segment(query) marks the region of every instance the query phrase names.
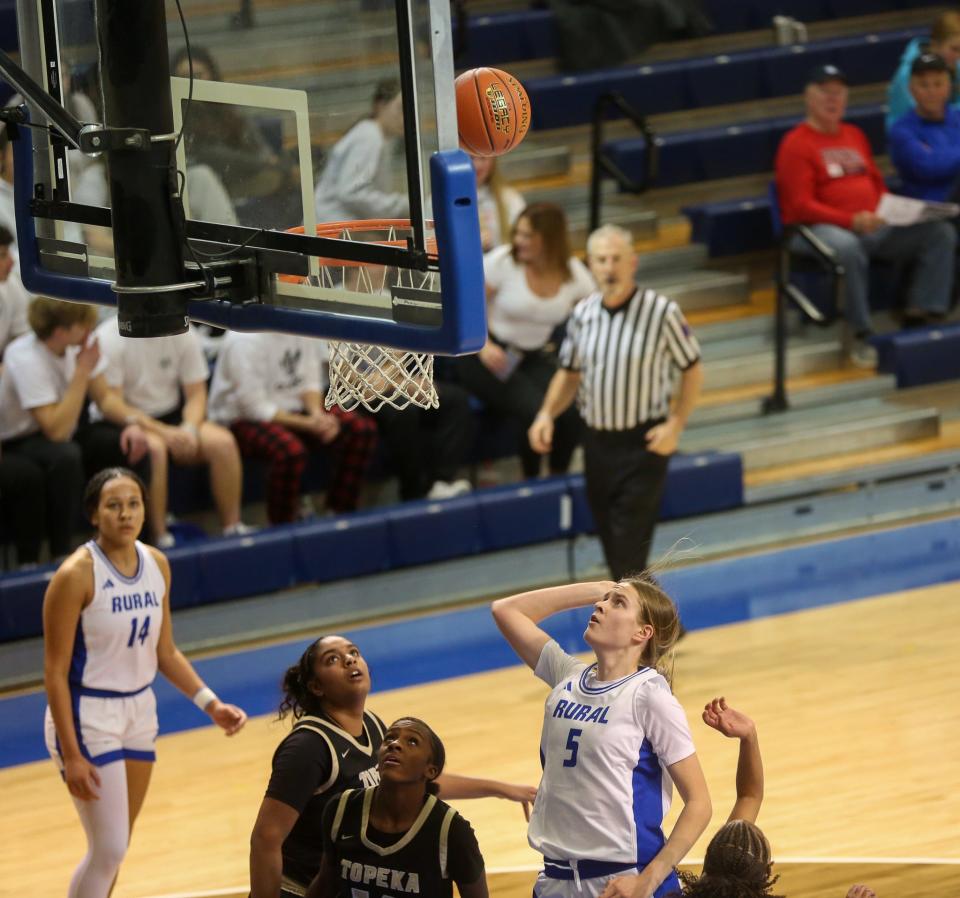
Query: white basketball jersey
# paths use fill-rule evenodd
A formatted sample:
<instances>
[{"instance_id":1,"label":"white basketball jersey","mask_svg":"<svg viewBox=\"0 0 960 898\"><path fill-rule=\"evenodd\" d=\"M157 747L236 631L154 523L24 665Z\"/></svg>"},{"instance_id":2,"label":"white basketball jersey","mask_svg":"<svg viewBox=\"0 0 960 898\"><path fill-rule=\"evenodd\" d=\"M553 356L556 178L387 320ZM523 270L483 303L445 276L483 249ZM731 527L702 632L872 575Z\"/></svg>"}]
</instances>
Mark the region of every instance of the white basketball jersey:
<instances>
[{"instance_id":1,"label":"white basketball jersey","mask_svg":"<svg viewBox=\"0 0 960 898\"><path fill-rule=\"evenodd\" d=\"M154 557L144 545L137 540L138 569L131 579L117 571L94 540L85 545L93 560L94 580L93 600L81 613L77 628L69 679L71 686L111 693L133 693L151 684L155 678L157 669L157 647L163 616L163 601L166 589L165 580Z\"/></svg>"},{"instance_id":2,"label":"white basketball jersey","mask_svg":"<svg viewBox=\"0 0 960 898\"><path fill-rule=\"evenodd\" d=\"M546 701L541 740L543 774L529 825L528 843L547 858L558 860L587 860L644 864L657 854L665 840L661 825L671 801L672 783L666 767L695 753L685 714L660 673L647 667L617 681L603 682L596 679L596 664L588 666L567 654L552 640L543 649L535 673L553 688Z\"/></svg>"}]
</instances>

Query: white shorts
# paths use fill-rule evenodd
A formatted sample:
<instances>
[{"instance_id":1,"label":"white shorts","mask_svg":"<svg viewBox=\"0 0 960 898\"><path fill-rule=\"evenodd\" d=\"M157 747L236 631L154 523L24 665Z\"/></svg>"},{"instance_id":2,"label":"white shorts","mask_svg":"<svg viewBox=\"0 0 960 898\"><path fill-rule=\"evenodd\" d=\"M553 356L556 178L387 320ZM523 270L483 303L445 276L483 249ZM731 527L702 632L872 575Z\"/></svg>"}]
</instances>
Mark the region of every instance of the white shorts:
<instances>
[{"instance_id":1,"label":"white shorts","mask_svg":"<svg viewBox=\"0 0 960 898\"><path fill-rule=\"evenodd\" d=\"M547 877L542 871L538 876L533 888L533 898L598 898L610 881L619 877L638 875L639 870L635 868L626 870L614 874L580 879L579 882L569 879L559 879ZM674 872L672 872L655 892L656 898L667 895L674 891L679 891L679 883Z\"/></svg>"},{"instance_id":2,"label":"white shorts","mask_svg":"<svg viewBox=\"0 0 960 898\"><path fill-rule=\"evenodd\" d=\"M155 761L155 745L158 729L155 695L151 687L130 696L97 697L72 693L74 722L80 749L83 756L98 766L125 759ZM51 712L47 706L44 723L46 747L62 771L63 765Z\"/></svg>"}]
</instances>

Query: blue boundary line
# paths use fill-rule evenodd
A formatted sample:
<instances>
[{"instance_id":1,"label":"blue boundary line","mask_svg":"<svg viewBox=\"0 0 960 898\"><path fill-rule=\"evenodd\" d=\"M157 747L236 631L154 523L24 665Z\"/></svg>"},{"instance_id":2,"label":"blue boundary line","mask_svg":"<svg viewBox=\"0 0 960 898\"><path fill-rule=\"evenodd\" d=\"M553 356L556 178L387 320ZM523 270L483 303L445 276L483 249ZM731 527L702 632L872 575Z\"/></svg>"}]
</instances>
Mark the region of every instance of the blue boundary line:
<instances>
[{"instance_id":1,"label":"blue boundary line","mask_svg":"<svg viewBox=\"0 0 960 898\"><path fill-rule=\"evenodd\" d=\"M849 601L960 579L960 517L728 560L700 564L666 572L660 579L679 605L686 628L694 630ZM375 691L388 690L511 666L517 659L497 631L485 606L342 632L357 641L371 668ZM198 673L223 698L241 705L252 715L266 714L277 707L281 673L297 660L307 641L295 640L197 661ZM40 691L0 700L0 768L47 758L41 734L45 695ZM162 734L205 726L208 720L161 677L155 683ZM585 650L582 634L587 616L577 609L551 618L547 628L569 652Z\"/></svg>"}]
</instances>

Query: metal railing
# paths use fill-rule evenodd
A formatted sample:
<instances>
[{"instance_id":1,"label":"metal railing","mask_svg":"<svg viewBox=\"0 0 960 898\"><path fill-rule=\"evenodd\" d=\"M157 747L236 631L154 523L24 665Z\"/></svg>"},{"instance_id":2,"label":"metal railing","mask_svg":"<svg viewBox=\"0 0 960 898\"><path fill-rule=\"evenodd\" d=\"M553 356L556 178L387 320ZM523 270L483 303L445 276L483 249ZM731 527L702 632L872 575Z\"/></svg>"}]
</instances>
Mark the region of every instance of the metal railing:
<instances>
[{"instance_id":1,"label":"metal railing","mask_svg":"<svg viewBox=\"0 0 960 898\"><path fill-rule=\"evenodd\" d=\"M834 307L838 310L843 309L844 269L838 260L835 251L805 225L797 225L784 230L780 243L776 279L776 297L774 334L775 344L775 355L773 391L763 402L763 413L783 412L789 408L786 386L787 370L787 312L789 304L793 303L802 313L815 323L824 324L827 320L823 313L791 280L793 251L790 246L798 236L805 245L804 255L809 255L832 279Z\"/></svg>"},{"instance_id":2,"label":"metal railing","mask_svg":"<svg viewBox=\"0 0 960 898\"><path fill-rule=\"evenodd\" d=\"M640 194L648 190L657 177L659 162L659 148L656 137L645 116L638 111L618 92L610 92L602 95L596 100L593 111L591 134L591 171L589 205L591 232L600 226L602 197L601 186L604 177L612 177L625 192ZM621 169L603 150L603 139L604 125L608 118L608 110L615 108L635 125L645 140L646 149L643 175L637 181Z\"/></svg>"}]
</instances>

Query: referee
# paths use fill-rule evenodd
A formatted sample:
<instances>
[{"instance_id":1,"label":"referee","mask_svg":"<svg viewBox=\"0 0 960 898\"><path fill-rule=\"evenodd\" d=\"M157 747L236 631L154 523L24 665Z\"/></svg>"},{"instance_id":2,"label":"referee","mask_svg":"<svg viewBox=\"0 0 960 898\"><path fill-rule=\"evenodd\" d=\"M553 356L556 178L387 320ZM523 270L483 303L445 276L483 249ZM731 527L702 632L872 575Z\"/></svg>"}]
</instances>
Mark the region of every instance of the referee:
<instances>
[{"instance_id":1,"label":"referee","mask_svg":"<svg viewBox=\"0 0 960 898\"><path fill-rule=\"evenodd\" d=\"M576 399L587 429L584 439L587 496L612 576L616 580L646 568L669 460L700 393L703 377L699 346L676 303L650 289L640 289L634 280L638 261L629 231L607 224L594 232L587 241L588 264L601 290L577 304L567 323L567 334L560 351L560 367L550 382L543 404L528 432L531 447L540 454L550 451L555 419ZM681 371L679 391L671 411L671 397L675 367Z\"/></svg>"}]
</instances>

